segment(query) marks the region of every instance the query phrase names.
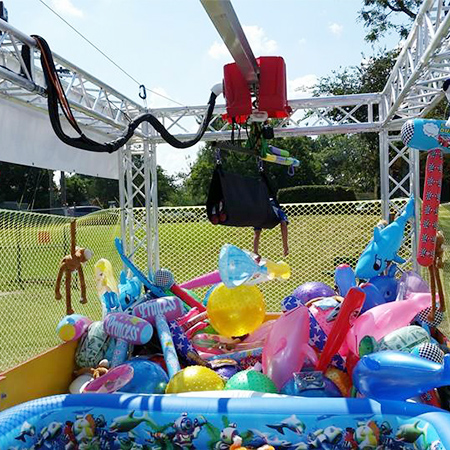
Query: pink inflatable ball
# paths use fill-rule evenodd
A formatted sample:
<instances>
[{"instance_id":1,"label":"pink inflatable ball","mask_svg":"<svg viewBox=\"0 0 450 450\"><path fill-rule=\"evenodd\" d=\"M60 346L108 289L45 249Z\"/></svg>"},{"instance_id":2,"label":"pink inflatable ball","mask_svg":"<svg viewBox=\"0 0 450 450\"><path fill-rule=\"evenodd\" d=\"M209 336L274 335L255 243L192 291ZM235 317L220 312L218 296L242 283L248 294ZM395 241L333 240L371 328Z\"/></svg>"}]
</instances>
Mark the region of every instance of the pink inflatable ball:
<instances>
[{"instance_id":1,"label":"pink inflatable ball","mask_svg":"<svg viewBox=\"0 0 450 450\"><path fill-rule=\"evenodd\" d=\"M330 315L340 303L339 298L342 299L342 297L333 296L335 297L325 297L318 300L313 303L309 306L309 310L327 336L329 335L334 323L334 320L327 320Z\"/></svg>"},{"instance_id":2,"label":"pink inflatable ball","mask_svg":"<svg viewBox=\"0 0 450 450\"><path fill-rule=\"evenodd\" d=\"M335 294L334 290L329 286L321 282L308 282L303 284L298 287L293 291L292 296L297 298L301 304L306 304L310 300L319 297L327 297L334 296Z\"/></svg>"}]
</instances>

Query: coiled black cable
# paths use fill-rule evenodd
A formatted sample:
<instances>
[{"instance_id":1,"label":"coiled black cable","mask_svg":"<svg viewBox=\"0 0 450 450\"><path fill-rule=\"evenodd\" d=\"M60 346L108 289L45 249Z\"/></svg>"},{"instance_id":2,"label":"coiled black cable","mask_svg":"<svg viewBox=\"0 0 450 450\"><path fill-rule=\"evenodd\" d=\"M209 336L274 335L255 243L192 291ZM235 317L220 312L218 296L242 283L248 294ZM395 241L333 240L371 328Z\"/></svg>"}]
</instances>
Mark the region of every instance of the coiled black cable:
<instances>
[{"instance_id":1,"label":"coiled black cable","mask_svg":"<svg viewBox=\"0 0 450 450\"><path fill-rule=\"evenodd\" d=\"M188 148L198 143L206 131L209 123L211 120L217 95L212 91L208 103L208 108L200 127L196 134L191 140L185 141L181 141L174 137L155 116L150 113L142 114L131 121L125 133L120 137L110 142L104 143L97 142L86 136L82 131L73 115L68 101L56 70L52 54L48 43L41 36L33 35L41 52L41 62L47 86L48 106L49 115L52 127L55 133L61 141L70 146L89 151L98 152L105 152L112 153L116 151L130 140L138 126L144 122L149 122L157 132L161 135L162 139L175 148ZM62 127L59 114L59 105L70 124L79 135L79 137L72 137L66 134Z\"/></svg>"}]
</instances>

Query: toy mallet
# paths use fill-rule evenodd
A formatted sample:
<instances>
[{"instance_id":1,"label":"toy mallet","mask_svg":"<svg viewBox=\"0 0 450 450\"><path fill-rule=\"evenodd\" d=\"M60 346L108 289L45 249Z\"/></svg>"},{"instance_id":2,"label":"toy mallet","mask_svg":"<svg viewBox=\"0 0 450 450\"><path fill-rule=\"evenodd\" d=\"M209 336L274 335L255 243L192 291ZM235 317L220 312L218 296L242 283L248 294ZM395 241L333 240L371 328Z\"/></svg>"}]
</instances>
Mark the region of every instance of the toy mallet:
<instances>
[{"instance_id":1,"label":"toy mallet","mask_svg":"<svg viewBox=\"0 0 450 450\"><path fill-rule=\"evenodd\" d=\"M173 342L169 327L168 322L176 319L184 314L182 302L177 296L159 298L155 300L149 300L139 304L133 308L133 314L138 317L143 319L156 326L168 372L170 379L181 369Z\"/></svg>"},{"instance_id":2,"label":"toy mallet","mask_svg":"<svg viewBox=\"0 0 450 450\"><path fill-rule=\"evenodd\" d=\"M333 326L330 332L325 346L316 367L317 371L325 372L325 371L333 357L339 350L346 336L354 321L359 314L364 303L366 295L360 287L351 287L348 291L341 305L341 307Z\"/></svg>"},{"instance_id":3,"label":"toy mallet","mask_svg":"<svg viewBox=\"0 0 450 450\"><path fill-rule=\"evenodd\" d=\"M153 327L146 321L138 317L134 317L125 313L110 313L104 318L103 326L106 333L110 336L116 338L116 345L110 366L115 367L126 362L128 350L130 344L143 345L149 342L153 334Z\"/></svg>"}]
</instances>

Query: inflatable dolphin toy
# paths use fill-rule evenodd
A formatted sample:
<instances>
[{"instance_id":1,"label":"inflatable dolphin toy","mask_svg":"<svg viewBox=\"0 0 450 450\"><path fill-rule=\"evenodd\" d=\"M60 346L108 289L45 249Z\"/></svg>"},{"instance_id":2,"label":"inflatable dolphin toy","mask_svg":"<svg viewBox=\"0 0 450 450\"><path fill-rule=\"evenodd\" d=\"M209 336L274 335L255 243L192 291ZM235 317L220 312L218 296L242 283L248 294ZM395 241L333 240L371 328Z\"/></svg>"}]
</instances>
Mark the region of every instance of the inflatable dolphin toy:
<instances>
[{"instance_id":1,"label":"inflatable dolphin toy","mask_svg":"<svg viewBox=\"0 0 450 450\"><path fill-rule=\"evenodd\" d=\"M374 236L361 255L356 265L355 274L358 278L367 280L380 274L387 268L388 263L392 262L401 263L406 261L397 254L401 245L407 221L414 216L414 198L412 195L403 212L395 221L383 228L374 227Z\"/></svg>"},{"instance_id":2,"label":"inflatable dolphin toy","mask_svg":"<svg viewBox=\"0 0 450 450\"><path fill-rule=\"evenodd\" d=\"M415 397L432 389L450 384L450 355L445 355L443 365L406 353L395 351L383 351L364 356L357 364L352 375L354 384L358 391L367 397L378 400L404 400Z\"/></svg>"}]
</instances>

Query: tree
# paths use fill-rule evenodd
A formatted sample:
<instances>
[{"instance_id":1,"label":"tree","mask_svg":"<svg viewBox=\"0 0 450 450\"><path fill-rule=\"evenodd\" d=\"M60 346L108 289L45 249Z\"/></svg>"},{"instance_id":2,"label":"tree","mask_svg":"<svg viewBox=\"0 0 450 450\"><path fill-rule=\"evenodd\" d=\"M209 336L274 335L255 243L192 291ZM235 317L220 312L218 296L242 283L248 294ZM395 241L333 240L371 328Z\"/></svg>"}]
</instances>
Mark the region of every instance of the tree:
<instances>
[{"instance_id":1,"label":"tree","mask_svg":"<svg viewBox=\"0 0 450 450\"><path fill-rule=\"evenodd\" d=\"M409 32L411 26L423 1L421 0L363 0L363 7L359 12L359 19L363 21L368 31L364 39L369 42L376 42L388 32L393 30L398 33L401 38L406 38Z\"/></svg>"},{"instance_id":2,"label":"tree","mask_svg":"<svg viewBox=\"0 0 450 450\"><path fill-rule=\"evenodd\" d=\"M350 136L321 136L316 141L317 156L322 164L322 175L328 177L328 182L335 182L352 187L359 192L373 192L374 197L378 197L380 175L379 158L379 142L377 133L366 133ZM339 71L335 71L329 76L321 78L314 89L314 95L344 95L361 93L382 92L396 59L397 51L384 51L364 59L360 66L349 67ZM343 109L333 109L328 113L329 117L335 121L341 120L351 107ZM367 110L361 108L353 114L355 118L363 122L367 120ZM375 121L379 111L375 111Z\"/></svg>"},{"instance_id":3,"label":"tree","mask_svg":"<svg viewBox=\"0 0 450 450\"><path fill-rule=\"evenodd\" d=\"M51 177L48 170L3 162L0 162L0 202L16 202L19 204L28 204L28 208L48 208L50 201L50 189L56 189L53 181L50 182Z\"/></svg>"}]
</instances>

